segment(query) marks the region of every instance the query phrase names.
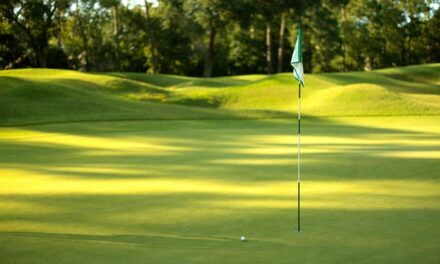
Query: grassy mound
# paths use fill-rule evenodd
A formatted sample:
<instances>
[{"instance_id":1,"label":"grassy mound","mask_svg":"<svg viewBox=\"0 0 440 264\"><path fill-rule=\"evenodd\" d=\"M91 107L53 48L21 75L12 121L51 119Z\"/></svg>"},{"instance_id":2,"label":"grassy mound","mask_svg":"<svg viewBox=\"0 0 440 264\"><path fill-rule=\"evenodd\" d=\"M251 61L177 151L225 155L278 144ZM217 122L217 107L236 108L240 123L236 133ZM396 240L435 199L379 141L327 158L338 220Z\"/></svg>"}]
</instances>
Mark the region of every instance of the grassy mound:
<instances>
[{"instance_id":1,"label":"grassy mound","mask_svg":"<svg viewBox=\"0 0 440 264\"><path fill-rule=\"evenodd\" d=\"M166 96L167 91L138 81L110 76L80 73L73 71L38 69L6 71L0 73L1 86L0 91L0 124L7 125L37 123L65 122L80 121L105 120L167 119L196 119L209 117L226 117L220 112L209 109L201 109L177 105L156 103L157 99ZM142 94L149 94L150 101L143 102L127 99L131 93Z\"/></svg>"},{"instance_id":2,"label":"grassy mound","mask_svg":"<svg viewBox=\"0 0 440 264\"><path fill-rule=\"evenodd\" d=\"M319 74L306 76L306 87L303 91L303 113L308 115L319 116L409 115L440 115L440 87L439 83L440 65L435 64L363 73L343 73ZM227 89L223 88L204 88L188 86L184 89L176 89L177 96L170 100L178 103L211 102L211 106L227 109L265 110L295 112L297 105L297 88L291 74L280 74L254 80L250 80L247 84L234 86Z\"/></svg>"},{"instance_id":3,"label":"grassy mound","mask_svg":"<svg viewBox=\"0 0 440 264\"><path fill-rule=\"evenodd\" d=\"M0 71L0 125L103 120L170 119L202 119L287 117L295 113L297 102L297 86L290 73L271 75L252 75L211 78L197 78L167 75L156 75L133 73L88 74L74 71L42 69ZM306 75L306 87L303 91L303 114L316 116L440 115L440 63L383 70L364 73L344 73Z\"/></svg>"}]
</instances>

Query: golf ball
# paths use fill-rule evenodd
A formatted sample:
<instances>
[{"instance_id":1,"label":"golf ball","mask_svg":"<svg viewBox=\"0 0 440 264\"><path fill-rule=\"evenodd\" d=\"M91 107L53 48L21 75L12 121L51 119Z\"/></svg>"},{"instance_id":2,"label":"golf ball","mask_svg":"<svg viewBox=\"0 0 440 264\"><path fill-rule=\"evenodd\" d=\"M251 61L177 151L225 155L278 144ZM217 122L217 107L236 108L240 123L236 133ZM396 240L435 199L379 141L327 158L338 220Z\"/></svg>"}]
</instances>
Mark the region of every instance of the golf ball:
<instances>
[{"instance_id":1,"label":"golf ball","mask_svg":"<svg viewBox=\"0 0 440 264\"><path fill-rule=\"evenodd\" d=\"M245 236L241 236L240 240L243 242L247 240L247 239Z\"/></svg>"}]
</instances>

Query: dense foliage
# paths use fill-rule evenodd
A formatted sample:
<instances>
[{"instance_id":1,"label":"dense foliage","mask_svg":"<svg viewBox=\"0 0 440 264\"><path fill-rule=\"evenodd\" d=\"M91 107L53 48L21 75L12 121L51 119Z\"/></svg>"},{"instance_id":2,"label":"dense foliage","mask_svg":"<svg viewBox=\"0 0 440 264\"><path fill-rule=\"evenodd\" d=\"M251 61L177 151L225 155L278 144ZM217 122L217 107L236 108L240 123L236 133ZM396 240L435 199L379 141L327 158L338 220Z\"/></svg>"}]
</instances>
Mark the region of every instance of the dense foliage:
<instances>
[{"instance_id":1,"label":"dense foliage","mask_svg":"<svg viewBox=\"0 0 440 264\"><path fill-rule=\"evenodd\" d=\"M304 63L306 72L321 72L363 70L440 61L440 13L437 0L302 0L295 1L283 0L163 0L134 5L120 0L2 0L0 4L0 69L31 67L68 68L86 71L131 71L180 74L198 76L211 76L252 73L272 73L290 70L289 61L296 35L297 22L301 20L304 31Z\"/></svg>"}]
</instances>

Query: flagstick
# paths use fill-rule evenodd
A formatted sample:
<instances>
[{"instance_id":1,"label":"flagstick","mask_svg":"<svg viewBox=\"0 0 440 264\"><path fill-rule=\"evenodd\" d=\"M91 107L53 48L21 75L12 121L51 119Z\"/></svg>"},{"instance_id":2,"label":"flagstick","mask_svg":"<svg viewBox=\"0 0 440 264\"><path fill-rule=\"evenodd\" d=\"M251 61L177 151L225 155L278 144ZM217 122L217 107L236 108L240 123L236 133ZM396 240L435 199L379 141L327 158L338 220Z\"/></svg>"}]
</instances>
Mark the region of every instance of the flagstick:
<instances>
[{"instance_id":1,"label":"flagstick","mask_svg":"<svg viewBox=\"0 0 440 264\"><path fill-rule=\"evenodd\" d=\"M300 157L301 151L300 153L301 141L301 116L300 111L301 107L300 103L301 95L301 85L299 82L298 89L298 150L297 159L298 165L297 163L298 172L297 177L298 175L298 198L297 196L298 202L298 221L297 232L301 232L300 223L300 182L301 184L300 177Z\"/></svg>"},{"instance_id":2,"label":"flagstick","mask_svg":"<svg viewBox=\"0 0 440 264\"><path fill-rule=\"evenodd\" d=\"M297 157L297 164L298 190L297 201L298 199L297 218L298 221L297 226L297 232L301 232L300 205L300 183L301 185L300 176L300 172L301 140L301 112L300 114L301 106L300 102L301 100L301 85L304 85L304 74L302 62L302 41L301 20L298 26L298 35L294 50L292 55L291 64L293 68L293 76L297 79L298 83L298 144L297 148L298 152Z\"/></svg>"}]
</instances>

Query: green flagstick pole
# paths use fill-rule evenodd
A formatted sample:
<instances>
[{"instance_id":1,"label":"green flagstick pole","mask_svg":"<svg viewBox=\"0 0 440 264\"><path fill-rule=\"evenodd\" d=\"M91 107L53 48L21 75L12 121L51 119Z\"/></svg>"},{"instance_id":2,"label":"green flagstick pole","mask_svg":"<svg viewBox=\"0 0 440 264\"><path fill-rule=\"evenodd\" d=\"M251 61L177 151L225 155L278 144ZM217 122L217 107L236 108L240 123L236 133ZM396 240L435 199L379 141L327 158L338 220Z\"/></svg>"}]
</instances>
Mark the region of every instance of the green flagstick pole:
<instances>
[{"instance_id":1,"label":"green flagstick pole","mask_svg":"<svg viewBox=\"0 0 440 264\"><path fill-rule=\"evenodd\" d=\"M300 226L301 222L300 215L300 183L301 185L300 171L301 143L301 115L300 111L301 107L300 100L301 102L301 85L299 82L298 89L298 147L297 162L298 162L297 166L298 170L297 174L298 178L298 188L297 193L298 191L298 195L297 200L298 198L297 219L298 223L297 228L297 232L301 232L301 228Z\"/></svg>"},{"instance_id":2,"label":"green flagstick pole","mask_svg":"<svg viewBox=\"0 0 440 264\"><path fill-rule=\"evenodd\" d=\"M297 185L297 193L298 191L297 200L298 204L297 213L297 232L301 232L301 197L300 190L301 180L300 173L301 145L301 85L305 86L304 85L304 74L302 62L302 43L301 20L298 25L298 35L294 50L292 55L291 64L293 68L293 74L295 78L298 82L298 144L297 148L298 152L297 157L297 176L298 180Z\"/></svg>"},{"instance_id":3,"label":"green flagstick pole","mask_svg":"<svg viewBox=\"0 0 440 264\"><path fill-rule=\"evenodd\" d=\"M301 83L298 79L298 158L298 176L297 174L298 180L298 195L297 200L298 198L298 203L297 222L298 220L297 232L301 232L301 196L300 187L301 183L300 170L301 146ZM302 62L302 50L301 43L299 49L300 58L301 64ZM301 19L298 24L299 31L301 32L302 23ZM300 44L302 40L300 40Z\"/></svg>"}]
</instances>

